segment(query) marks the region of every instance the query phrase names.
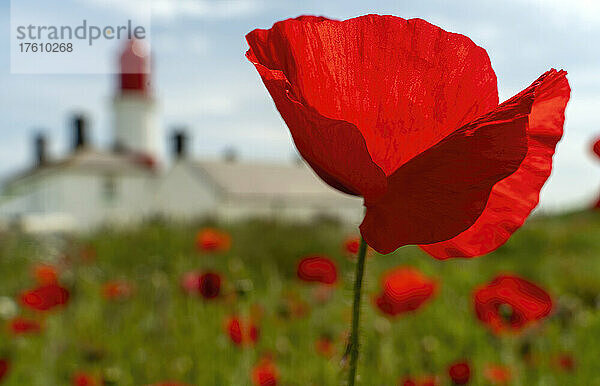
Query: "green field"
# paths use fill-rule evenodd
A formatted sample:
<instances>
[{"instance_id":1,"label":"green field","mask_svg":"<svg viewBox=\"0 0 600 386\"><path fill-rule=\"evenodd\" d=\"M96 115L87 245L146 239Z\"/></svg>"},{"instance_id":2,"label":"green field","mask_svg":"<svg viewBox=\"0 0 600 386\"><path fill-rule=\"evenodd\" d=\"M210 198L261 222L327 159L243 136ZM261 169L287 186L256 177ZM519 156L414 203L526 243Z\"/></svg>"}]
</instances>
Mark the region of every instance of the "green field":
<instances>
[{"instance_id":1,"label":"green field","mask_svg":"<svg viewBox=\"0 0 600 386\"><path fill-rule=\"evenodd\" d=\"M52 238L36 239L13 234L2 234L0 246L0 295L4 309L0 318L9 319L11 311L6 298L16 299L22 291L35 285L30 268L40 261L62 266L60 281L72 292L68 306L47 316L43 332L34 335L14 336L4 327L0 333L0 357L9 357L13 368L1 384L16 386L70 385L73 373L83 371L102 376L106 385L143 385L165 380L176 380L194 385L250 385L250 370L264 352L272 355L280 373L280 385L341 385L346 377L339 364L344 348L343 336L349 327L354 263L343 255L341 241L352 232L330 223L297 226L260 222L222 226L232 235L232 250L218 255L199 254L194 248L194 233L202 226L174 226L154 222L134 231L105 230L86 238ZM472 384L487 385L482 371L487 363L507 364L514 373L513 385L600 385L600 255L600 214L578 213L555 217L535 217L504 246L488 256L470 260L436 261L415 247L405 247L388 256L375 255L367 261L362 327L362 346L359 370L360 385L396 385L404 375L439 374L442 385L450 384L445 369L453 361L463 358L471 360L474 376ZM471 297L474 287L505 271L514 272L543 286L555 299L555 311L545 322L517 337L495 338L474 316ZM381 274L396 265L413 265L440 281L439 295L417 312L391 320L379 314L370 301L379 288ZM315 299L316 286L296 279L296 261L307 254L327 254L337 262L341 279L330 300L324 302ZM184 294L180 287L181 274L193 270L214 270L225 278L221 298L210 302ZM224 318L234 313L246 316L262 308L261 336L255 347L235 347L224 331ZM100 295L103 282L122 279L135 284L135 292L130 299L109 302ZM334 337L336 354L330 359L316 354L315 341L324 334ZM561 352L571 352L577 364L572 372L557 370L552 359ZM308 311L304 316L290 315L290 303L306 304ZM96 250L96 260L82 261L80 250L89 245ZM33 315L21 307L16 314Z\"/></svg>"}]
</instances>

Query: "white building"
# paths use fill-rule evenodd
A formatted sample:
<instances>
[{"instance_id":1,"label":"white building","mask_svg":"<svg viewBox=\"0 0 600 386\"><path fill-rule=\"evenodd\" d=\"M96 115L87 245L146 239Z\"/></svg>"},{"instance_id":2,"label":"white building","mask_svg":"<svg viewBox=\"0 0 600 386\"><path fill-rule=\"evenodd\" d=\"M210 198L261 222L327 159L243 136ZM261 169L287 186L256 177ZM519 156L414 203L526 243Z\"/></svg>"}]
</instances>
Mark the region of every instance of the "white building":
<instances>
[{"instance_id":1,"label":"white building","mask_svg":"<svg viewBox=\"0 0 600 386\"><path fill-rule=\"evenodd\" d=\"M114 126L114 147L109 150L94 149L88 141L85 116L78 116L73 119L71 153L62 160L50 160L46 153L46 139L39 135L35 141L36 164L26 171L19 173L5 181L0 202L0 219L4 224L15 225L34 232L89 230L105 224L134 224L156 215L177 220L189 220L208 216L227 221L255 217L263 217L300 221L305 221L320 217L335 218L344 222L358 223L362 213L361 200L335 191L323 182L302 162L283 164L243 163L232 158L220 160L194 160L187 156L187 135L180 131L173 134L173 162L169 169L162 168L157 157L159 131L154 116L156 103L149 85L149 79L143 70L149 64L133 42L127 46L121 57L120 85L113 102Z\"/></svg>"}]
</instances>

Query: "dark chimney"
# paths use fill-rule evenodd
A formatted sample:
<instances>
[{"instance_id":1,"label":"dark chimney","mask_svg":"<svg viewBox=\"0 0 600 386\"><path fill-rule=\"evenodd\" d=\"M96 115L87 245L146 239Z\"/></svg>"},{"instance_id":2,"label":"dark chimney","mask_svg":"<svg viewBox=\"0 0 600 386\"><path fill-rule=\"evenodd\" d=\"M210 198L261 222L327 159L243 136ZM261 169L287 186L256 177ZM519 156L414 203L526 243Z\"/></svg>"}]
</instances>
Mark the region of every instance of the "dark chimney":
<instances>
[{"instance_id":1,"label":"dark chimney","mask_svg":"<svg viewBox=\"0 0 600 386\"><path fill-rule=\"evenodd\" d=\"M35 136L34 140L35 154L35 158L36 166L43 166L47 161L47 142L46 137L40 133Z\"/></svg>"},{"instance_id":2,"label":"dark chimney","mask_svg":"<svg viewBox=\"0 0 600 386\"><path fill-rule=\"evenodd\" d=\"M178 129L173 132L172 141L173 139L173 155L174 159L179 160L187 158L187 145L188 140L186 132L182 129Z\"/></svg>"},{"instance_id":3,"label":"dark chimney","mask_svg":"<svg viewBox=\"0 0 600 386\"><path fill-rule=\"evenodd\" d=\"M225 162L230 163L237 162L238 158L238 154L235 148L231 147L229 147L225 149L223 153L223 157Z\"/></svg>"},{"instance_id":4,"label":"dark chimney","mask_svg":"<svg viewBox=\"0 0 600 386\"><path fill-rule=\"evenodd\" d=\"M78 113L73 119L73 150L76 151L81 149L87 146L87 121L84 115Z\"/></svg>"}]
</instances>

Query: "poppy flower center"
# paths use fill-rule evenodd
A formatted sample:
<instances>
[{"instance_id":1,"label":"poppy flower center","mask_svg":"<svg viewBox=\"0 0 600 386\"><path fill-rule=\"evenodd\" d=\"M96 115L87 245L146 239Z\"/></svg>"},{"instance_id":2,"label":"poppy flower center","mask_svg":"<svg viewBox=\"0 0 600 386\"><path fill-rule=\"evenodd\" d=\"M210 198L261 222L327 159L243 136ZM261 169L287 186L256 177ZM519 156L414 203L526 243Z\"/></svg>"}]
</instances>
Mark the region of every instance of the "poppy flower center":
<instances>
[{"instance_id":1,"label":"poppy flower center","mask_svg":"<svg viewBox=\"0 0 600 386\"><path fill-rule=\"evenodd\" d=\"M503 303L498 306L498 314L502 320L505 324L510 324L514 321L515 315L515 311L513 307L509 304L505 303Z\"/></svg>"}]
</instances>

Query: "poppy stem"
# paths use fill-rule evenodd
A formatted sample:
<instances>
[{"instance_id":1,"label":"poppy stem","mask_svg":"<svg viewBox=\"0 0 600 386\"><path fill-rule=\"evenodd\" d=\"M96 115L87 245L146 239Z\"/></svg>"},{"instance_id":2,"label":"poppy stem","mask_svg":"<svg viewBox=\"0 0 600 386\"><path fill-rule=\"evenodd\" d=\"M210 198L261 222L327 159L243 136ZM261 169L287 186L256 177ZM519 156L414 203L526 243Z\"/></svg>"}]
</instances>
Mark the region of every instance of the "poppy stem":
<instances>
[{"instance_id":1,"label":"poppy stem","mask_svg":"<svg viewBox=\"0 0 600 386\"><path fill-rule=\"evenodd\" d=\"M349 344L350 356L348 386L354 386L355 382L359 349L359 325L360 313L361 293L367 247L367 245L362 236L359 249L353 292L354 296L353 303L353 308L351 332Z\"/></svg>"}]
</instances>

